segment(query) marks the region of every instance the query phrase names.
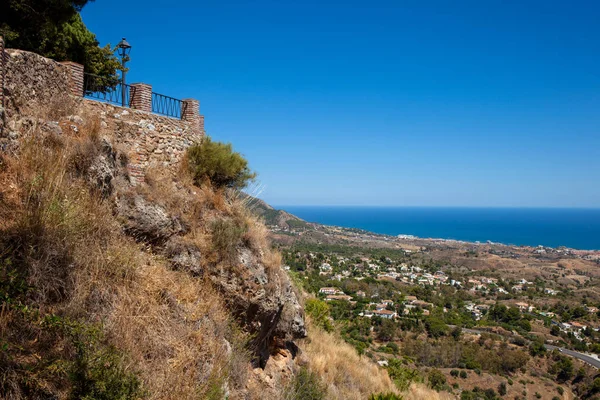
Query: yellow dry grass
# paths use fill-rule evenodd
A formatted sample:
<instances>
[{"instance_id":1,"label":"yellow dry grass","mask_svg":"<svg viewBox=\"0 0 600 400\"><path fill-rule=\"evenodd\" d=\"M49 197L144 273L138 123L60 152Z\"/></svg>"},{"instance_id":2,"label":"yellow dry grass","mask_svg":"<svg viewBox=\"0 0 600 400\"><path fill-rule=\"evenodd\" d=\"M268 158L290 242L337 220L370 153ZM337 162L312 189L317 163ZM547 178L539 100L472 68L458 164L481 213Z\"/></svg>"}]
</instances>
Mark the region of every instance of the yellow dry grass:
<instances>
[{"instance_id":1,"label":"yellow dry grass","mask_svg":"<svg viewBox=\"0 0 600 400\"><path fill-rule=\"evenodd\" d=\"M447 392L437 392L429 388L423 384L412 384L407 392L402 393L403 400L452 400L457 398L457 397Z\"/></svg>"},{"instance_id":2,"label":"yellow dry grass","mask_svg":"<svg viewBox=\"0 0 600 400\"><path fill-rule=\"evenodd\" d=\"M149 399L221 399L227 386L232 399L244 385L249 364L243 346L245 339L231 319L222 299L209 282L172 269L162 257L145 250L144 246L125 236L113 215L110 204L92 191L73 169L73 156L97 145L94 130L77 137L36 137L29 143L24 144L18 157L4 157L0 171L0 215L2 219L0 257L17 257L26 272L37 306L58 315L101 326L107 345L113 346L121 352L128 371L134 372L140 379ZM68 387L63 386L52 390L61 399L69 393ZM0 326L11 319L10 313L3 313ZM39 386L52 387L58 382L40 382ZM214 201L219 202L219 194L210 193ZM21 396L16 388L14 398Z\"/></svg>"},{"instance_id":3,"label":"yellow dry grass","mask_svg":"<svg viewBox=\"0 0 600 400\"><path fill-rule=\"evenodd\" d=\"M228 375L229 361L228 346L224 339L229 337L229 318L220 298L207 283L191 277L186 273L169 270L163 263L150 260L150 264L141 266L138 271L138 279L122 289L120 295L116 298L106 324L106 329L109 334L129 356L132 364L143 378L151 399L189 399L205 396L224 384Z\"/></svg>"},{"instance_id":4,"label":"yellow dry grass","mask_svg":"<svg viewBox=\"0 0 600 400\"><path fill-rule=\"evenodd\" d=\"M400 394L404 400L444 400L455 399L456 397L446 392L437 392L422 384L412 384L408 391L400 393L388 375L385 369L381 368L365 356L359 356L354 348L342 340L333 333L328 333L309 323L309 333L308 338L303 340L300 344L309 369L318 374L327 388L327 399L340 400L360 400L367 399L371 394L382 393L393 393Z\"/></svg>"},{"instance_id":5,"label":"yellow dry grass","mask_svg":"<svg viewBox=\"0 0 600 400\"><path fill-rule=\"evenodd\" d=\"M309 335L300 345L308 361L308 368L319 375L327 387L327 399L341 399L353 400L366 399L371 393L388 392L398 392L386 371L382 369L365 357L360 357L354 348L334 335L326 332L313 325L309 325Z\"/></svg>"}]
</instances>

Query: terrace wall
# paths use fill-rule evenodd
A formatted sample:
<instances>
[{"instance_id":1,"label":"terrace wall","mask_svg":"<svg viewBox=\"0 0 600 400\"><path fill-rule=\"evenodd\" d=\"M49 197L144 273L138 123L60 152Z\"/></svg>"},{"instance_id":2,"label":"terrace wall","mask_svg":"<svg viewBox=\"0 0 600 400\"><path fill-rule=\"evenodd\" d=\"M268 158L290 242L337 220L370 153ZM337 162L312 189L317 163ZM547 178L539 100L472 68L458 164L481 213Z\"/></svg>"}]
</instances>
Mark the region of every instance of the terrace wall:
<instances>
[{"instance_id":1,"label":"terrace wall","mask_svg":"<svg viewBox=\"0 0 600 400\"><path fill-rule=\"evenodd\" d=\"M101 135L107 137L128 155L130 176L133 184L143 181L146 170L151 167L168 169L174 172L178 167L182 155L187 147L201 140L204 135L203 117L199 113L197 100L186 100L186 111L182 120L149 113L147 106L137 105L136 109L125 108L110 104L82 98L82 67L74 63L60 63L33 53L14 49L7 49L2 53L4 62L0 62L0 81L3 106L0 110L0 150L13 148L21 136L29 134L34 126L61 134L76 133L86 124L95 123ZM4 45L0 37L0 49Z\"/></svg>"}]
</instances>

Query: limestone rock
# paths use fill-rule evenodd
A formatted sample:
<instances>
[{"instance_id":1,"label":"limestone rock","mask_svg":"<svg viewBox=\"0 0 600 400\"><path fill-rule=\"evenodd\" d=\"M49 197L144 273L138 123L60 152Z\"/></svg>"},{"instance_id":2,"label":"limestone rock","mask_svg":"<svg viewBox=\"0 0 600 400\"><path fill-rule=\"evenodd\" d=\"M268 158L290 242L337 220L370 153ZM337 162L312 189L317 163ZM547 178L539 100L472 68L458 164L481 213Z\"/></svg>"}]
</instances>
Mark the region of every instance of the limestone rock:
<instances>
[{"instance_id":1,"label":"limestone rock","mask_svg":"<svg viewBox=\"0 0 600 400\"><path fill-rule=\"evenodd\" d=\"M188 272L195 276L202 276L203 274L201 263L201 253L197 246L193 244L184 242L183 240L177 237L174 237L169 240L165 247L165 252L171 263L174 268Z\"/></svg>"},{"instance_id":2,"label":"limestone rock","mask_svg":"<svg viewBox=\"0 0 600 400\"><path fill-rule=\"evenodd\" d=\"M90 185L100 190L104 197L108 197L113 192L113 180L116 176L117 172L117 168L116 153L107 139L102 139L101 146L101 152L92 161L87 173L87 179Z\"/></svg>"},{"instance_id":3,"label":"limestone rock","mask_svg":"<svg viewBox=\"0 0 600 400\"><path fill-rule=\"evenodd\" d=\"M240 248L238 256L239 264L237 268L216 268L208 271L213 282L224 294L229 303L230 309L235 313L237 317L255 337L252 344L254 352L261 367L265 366L270 354L269 346L276 338L283 342L290 341L307 336L302 309L287 277L280 269L276 271L267 271L264 266L249 248Z\"/></svg>"},{"instance_id":4,"label":"limestone rock","mask_svg":"<svg viewBox=\"0 0 600 400\"><path fill-rule=\"evenodd\" d=\"M150 202L139 194L126 197L121 197L117 199L117 211L119 215L123 220L125 230L133 236L141 240L146 240L155 243L164 243L175 234L184 232L185 230L180 220L168 214L165 208L155 203Z\"/></svg>"}]
</instances>

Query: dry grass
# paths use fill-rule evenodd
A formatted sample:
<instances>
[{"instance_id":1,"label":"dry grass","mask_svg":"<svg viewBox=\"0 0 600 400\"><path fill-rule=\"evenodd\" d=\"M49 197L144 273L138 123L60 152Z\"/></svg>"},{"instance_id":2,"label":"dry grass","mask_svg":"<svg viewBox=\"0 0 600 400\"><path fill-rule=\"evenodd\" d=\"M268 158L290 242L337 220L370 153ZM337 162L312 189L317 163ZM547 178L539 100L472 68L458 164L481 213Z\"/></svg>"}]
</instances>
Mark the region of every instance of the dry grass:
<instances>
[{"instance_id":1,"label":"dry grass","mask_svg":"<svg viewBox=\"0 0 600 400\"><path fill-rule=\"evenodd\" d=\"M80 177L79 169L84 169L97 149L96 129L93 125L77 137L34 136L31 142L23 145L19 157L4 157L0 175L0 259L8 257L25 276L31 289L27 297L43 314L48 312L91 324L100 324L107 346L113 346L123 354L126 370L137 374L150 399L220 399L227 387L232 398L244 386L250 361L243 348L246 339L235 326L224 306L222 299L209 282L194 278L183 272L171 270L167 262L157 255L143 251L143 247L124 235L108 203L91 190ZM57 379L56 374L30 376L34 383L60 398L65 398L70 389L68 379ZM15 326L16 314L4 310L0 316L0 340L23 333L30 328L24 323ZM9 397L19 398L18 382L3 382ZM50 353L41 353L41 358L27 357L37 368ZM33 355L42 350L32 341L29 353ZM53 344L60 347L59 340Z\"/></svg>"},{"instance_id":2,"label":"dry grass","mask_svg":"<svg viewBox=\"0 0 600 400\"><path fill-rule=\"evenodd\" d=\"M327 399L354 399L358 400L367 398L371 393L390 392L398 392L386 371L380 368L366 357L360 357L354 348L335 336L324 331L312 325L309 325L309 336L300 345L309 361L307 367L319 375L327 386Z\"/></svg>"},{"instance_id":3,"label":"dry grass","mask_svg":"<svg viewBox=\"0 0 600 400\"><path fill-rule=\"evenodd\" d=\"M457 397L452 395L447 392L437 392L429 388L423 384L412 384L408 391L402 394L404 400L447 400L456 399Z\"/></svg>"},{"instance_id":4,"label":"dry grass","mask_svg":"<svg viewBox=\"0 0 600 400\"><path fill-rule=\"evenodd\" d=\"M373 393L392 393L401 394L404 400L439 400L454 399L455 397L446 392L437 392L421 384L412 384L408 391L400 393L388 375L386 371L366 357L359 356L354 348L343 341L333 333L328 333L309 323L309 336L300 344L309 369L319 375L327 387L327 399L359 400L368 398Z\"/></svg>"}]
</instances>

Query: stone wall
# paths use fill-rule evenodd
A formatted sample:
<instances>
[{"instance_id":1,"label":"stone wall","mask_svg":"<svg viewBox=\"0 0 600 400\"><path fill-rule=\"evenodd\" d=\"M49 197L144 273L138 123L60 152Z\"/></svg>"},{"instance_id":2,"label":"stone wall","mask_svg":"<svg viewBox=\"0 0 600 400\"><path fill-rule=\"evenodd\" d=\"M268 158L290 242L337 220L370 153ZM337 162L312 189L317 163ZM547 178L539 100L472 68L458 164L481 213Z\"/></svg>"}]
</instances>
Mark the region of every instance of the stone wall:
<instances>
[{"instance_id":1,"label":"stone wall","mask_svg":"<svg viewBox=\"0 0 600 400\"><path fill-rule=\"evenodd\" d=\"M202 139L203 135L196 132L189 122L161 116L139 110L129 109L95 101L83 99L76 109L82 119L93 118L98 118L100 122L100 134L112 139L114 143L119 144L127 153L129 161L129 174L135 184L144 180L144 171L149 167L169 170L175 172L186 148Z\"/></svg>"},{"instance_id":2,"label":"stone wall","mask_svg":"<svg viewBox=\"0 0 600 400\"><path fill-rule=\"evenodd\" d=\"M66 106L69 102L69 94L68 90L70 77L68 68L53 60L42 57L34 53L10 49L5 49L4 88L5 120L10 121L25 115L32 116L37 116L51 108Z\"/></svg>"},{"instance_id":3,"label":"stone wall","mask_svg":"<svg viewBox=\"0 0 600 400\"><path fill-rule=\"evenodd\" d=\"M0 150L9 148L22 136L28 134L32 126L40 126L44 129L66 134L65 129L76 133L86 123L94 119L100 126L100 134L109 138L128 155L130 174L133 184L143 181L145 172L149 167L153 167L175 171L186 148L192 144L201 140L204 135L203 120L199 115L198 102L194 100L193 115L188 112L181 120L153 114L144 109L131 109L83 98L74 94L82 92L80 76L82 70L78 64L70 63L60 63L29 52L7 49L6 56L4 91L6 110L4 114L5 129L0 135Z\"/></svg>"}]
</instances>

